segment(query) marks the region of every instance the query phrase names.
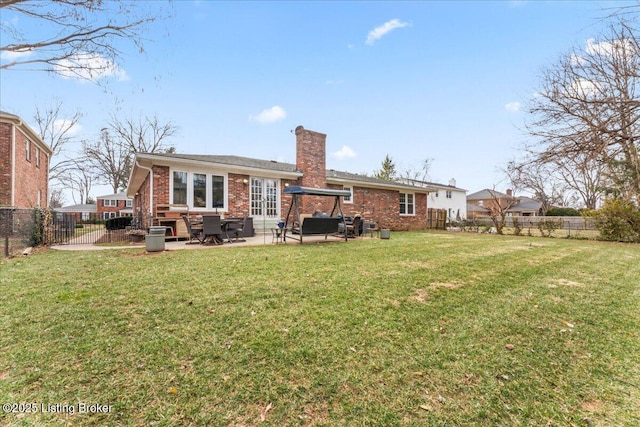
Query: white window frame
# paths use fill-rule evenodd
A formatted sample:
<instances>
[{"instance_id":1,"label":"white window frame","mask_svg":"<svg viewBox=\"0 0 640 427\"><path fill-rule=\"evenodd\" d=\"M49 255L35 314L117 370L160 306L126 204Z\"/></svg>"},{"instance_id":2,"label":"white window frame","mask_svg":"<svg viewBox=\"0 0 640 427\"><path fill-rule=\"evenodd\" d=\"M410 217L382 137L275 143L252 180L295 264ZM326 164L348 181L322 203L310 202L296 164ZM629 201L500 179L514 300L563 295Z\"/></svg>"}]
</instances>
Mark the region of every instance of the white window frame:
<instances>
[{"instance_id":1,"label":"white window frame","mask_svg":"<svg viewBox=\"0 0 640 427\"><path fill-rule=\"evenodd\" d=\"M105 207L117 207L118 205L118 201L115 199L102 199L102 206Z\"/></svg>"},{"instance_id":2,"label":"white window frame","mask_svg":"<svg viewBox=\"0 0 640 427\"><path fill-rule=\"evenodd\" d=\"M343 200L345 204L353 204L354 202L353 186L349 186L351 187L343 187L343 190L349 191L350 193L349 199L348 199L345 197L343 197Z\"/></svg>"},{"instance_id":3,"label":"white window frame","mask_svg":"<svg viewBox=\"0 0 640 427\"><path fill-rule=\"evenodd\" d=\"M400 192L398 201L399 203L399 211L400 216L415 216L415 212L416 202L415 193L410 193ZM400 203L400 196L404 194L405 196L405 200L404 204ZM405 213L401 213L401 208L402 204L405 208ZM410 204L408 200L410 198L407 196L411 196L412 201ZM407 213L409 212L409 205L411 208L411 213Z\"/></svg>"},{"instance_id":4,"label":"white window frame","mask_svg":"<svg viewBox=\"0 0 640 427\"><path fill-rule=\"evenodd\" d=\"M40 168L40 148L38 147L36 147L35 154L35 166L38 168Z\"/></svg>"},{"instance_id":5,"label":"white window frame","mask_svg":"<svg viewBox=\"0 0 640 427\"><path fill-rule=\"evenodd\" d=\"M187 174L186 183L187 181L186 196L186 201L190 211L196 212L200 211L203 212L217 210L221 212L228 212L228 201L229 193L228 188L229 182L227 173L213 171L199 170L190 170L179 168L170 168L169 174L170 176L169 203L174 204L174 172L181 172ZM193 181L194 179L194 174L202 174L206 175L206 202L205 207L194 207L193 193L194 187ZM212 176L219 176L223 177L224 189L223 207L213 207L213 202L212 191L213 183Z\"/></svg>"},{"instance_id":6,"label":"white window frame","mask_svg":"<svg viewBox=\"0 0 640 427\"><path fill-rule=\"evenodd\" d=\"M130 199L126 199L125 203L125 207L127 208L131 208L133 205L133 201Z\"/></svg>"},{"instance_id":7,"label":"white window frame","mask_svg":"<svg viewBox=\"0 0 640 427\"><path fill-rule=\"evenodd\" d=\"M448 199L452 199L452 191L448 190L446 192L446 198Z\"/></svg>"},{"instance_id":8,"label":"white window frame","mask_svg":"<svg viewBox=\"0 0 640 427\"><path fill-rule=\"evenodd\" d=\"M31 141L28 139L26 139L25 150L25 157L26 161L31 162L31 149L30 151L31 145Z\"/></svg>"},{"instance_id":9,"label":"white window frame","mask_svg":"<svg viewBox=\"0 0 640 427\"><path fill-rule=\"evenodd\" d=\"M117 212L109 211L107 212L103 212L102 215L102 219L105 220L117 217Z\"/></svg>"}]
</instances>

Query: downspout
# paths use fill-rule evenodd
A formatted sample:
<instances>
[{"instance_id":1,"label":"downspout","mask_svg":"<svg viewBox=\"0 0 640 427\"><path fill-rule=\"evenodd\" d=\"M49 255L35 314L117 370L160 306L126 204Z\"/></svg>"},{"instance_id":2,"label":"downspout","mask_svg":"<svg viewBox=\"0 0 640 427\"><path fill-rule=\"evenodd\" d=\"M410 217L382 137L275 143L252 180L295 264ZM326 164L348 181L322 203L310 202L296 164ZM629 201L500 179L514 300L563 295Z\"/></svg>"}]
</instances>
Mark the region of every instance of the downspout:
<instances>
[{"instance_id":1,"label":"downspout","mask_svg":"<svg viewBox=\"0 0 640 427\"><path fill-rule=\"evenodd\" d=\"M152 218L153 206L153 172L152 168L141 165L137 159L136 160L135 162L138 167L148 170L149 172L150 187L149 192L149 213L148 211L149 218Z\"/></svg>"},{"instance_id":2,"label":"downspout","mask_svg":"<svg viewBox=\"0 0 640 427\"><path fill-rule=\"evenodd\" d=\"M11 130L11 154L12 158L11 171L11 196L10 205L15 208L16 179L16 168L17 164L16 157L16 124L13 124ZM19 124L22 123L20 119Z\"/></svg>"}]
</instances>

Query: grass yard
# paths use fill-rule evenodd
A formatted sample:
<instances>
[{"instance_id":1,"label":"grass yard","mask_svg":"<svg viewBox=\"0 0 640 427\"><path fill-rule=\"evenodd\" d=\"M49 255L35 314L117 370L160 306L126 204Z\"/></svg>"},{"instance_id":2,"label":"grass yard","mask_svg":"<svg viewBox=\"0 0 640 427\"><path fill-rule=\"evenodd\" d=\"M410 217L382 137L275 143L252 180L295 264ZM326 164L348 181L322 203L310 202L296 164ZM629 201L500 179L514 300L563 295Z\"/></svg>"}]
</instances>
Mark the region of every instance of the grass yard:
<instances>
[{"instance_id":1,"label":"grass yard","mask_svg":"<svg viewBox=\"0 0 640 427\"><path fill-rule=\"evenodd\" d=\"M390 240L368 239L335 243L185 250L149 255L140 249L86 252L42 251L30 256L0 262L0 403L29 404L0 411L0 425L121 426L510 426L640 426L640 246L576 240L487 235L410 232L393 234ZM79 404L111 405L107 414ZM32 410L38 413L12 413L16 410Z\"/></svg>"}]
</instances>

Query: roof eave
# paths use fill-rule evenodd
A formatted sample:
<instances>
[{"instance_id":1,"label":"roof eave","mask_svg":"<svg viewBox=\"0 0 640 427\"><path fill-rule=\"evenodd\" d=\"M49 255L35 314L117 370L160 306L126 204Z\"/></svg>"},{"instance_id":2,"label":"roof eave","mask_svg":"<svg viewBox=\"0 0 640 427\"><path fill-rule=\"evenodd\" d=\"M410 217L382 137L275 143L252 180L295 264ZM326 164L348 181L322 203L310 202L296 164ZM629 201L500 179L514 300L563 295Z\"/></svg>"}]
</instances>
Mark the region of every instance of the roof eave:
<instances>
[{"instance_id":1,"label":"roof eave","mask_svg":"<svg viewBox=\"0 0 640 427\"><path fill-rule=\"evenodd\" d=\"M338 184L351 184L355 185L359 187L369 188L386 189L394 190L398 191L403 190L411 191L419 193L429 193L431 190L427 188L401 185L395 184L390 182L389 184L383 183L376 183L352 179L333 177L327 177L327 183Z\"/></svg>"}]
</instances>

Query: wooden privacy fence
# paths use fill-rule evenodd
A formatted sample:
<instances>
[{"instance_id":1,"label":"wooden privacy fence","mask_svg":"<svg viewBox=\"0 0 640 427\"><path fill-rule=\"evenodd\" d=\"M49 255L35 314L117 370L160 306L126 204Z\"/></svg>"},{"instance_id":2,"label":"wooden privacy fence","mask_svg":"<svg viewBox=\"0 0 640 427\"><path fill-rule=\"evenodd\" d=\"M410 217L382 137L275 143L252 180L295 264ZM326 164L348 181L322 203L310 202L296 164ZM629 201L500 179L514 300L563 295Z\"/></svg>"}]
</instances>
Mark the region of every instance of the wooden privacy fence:
<instances>
[{"instance_id":1,"label":"wooden privacy fence","mask_svg":"<svg viewBox=\"0 0 640 427\"><path fill-rule=\"evenodd\" d=\"M446 228L447 214L447 209L441 209L427 208L427 229L436 229L443 230Z\"/></svg>"}]
</instances>

